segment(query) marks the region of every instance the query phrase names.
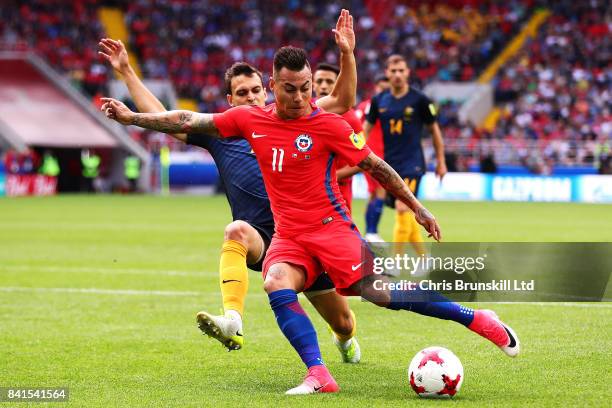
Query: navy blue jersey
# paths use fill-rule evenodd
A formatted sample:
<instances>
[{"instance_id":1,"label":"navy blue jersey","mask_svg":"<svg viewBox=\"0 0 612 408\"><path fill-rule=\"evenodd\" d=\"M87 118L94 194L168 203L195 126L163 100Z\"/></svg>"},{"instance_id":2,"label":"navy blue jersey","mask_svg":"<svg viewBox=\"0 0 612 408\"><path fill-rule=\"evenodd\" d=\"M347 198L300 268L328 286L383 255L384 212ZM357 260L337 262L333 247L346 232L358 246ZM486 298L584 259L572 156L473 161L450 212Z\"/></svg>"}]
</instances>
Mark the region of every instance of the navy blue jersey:
<instances>
[{"instance_id":1,"label":"navy blue jersey","mask_svg":"<svg viewBox=\"0 0 612 408\"><path fill-rule=\"evenodd\" d=\"M424 125L432 125L436 120L436 111L435 107L429 98L421 92L411 87L408 93L399 99L394 97L389 90L383 92L373 97L371 101L371 106L366 118L369 123L373 124L380 120L383 133L384 147L384 160L390 164L402 177L421 175L425 172L425 163L421 140Z\"/></svg>"},{"instance_id":2,"label":"navy blue jersey","mask_svg":"<svg viewBox=\"0 0 612 408\"><path fill-rule=\"evenodd\" d=\"M216 163L220 176L224 183L226 194L232 213L233 220L242 220L260 228L273 228L274 223L269 200L263 181L260 169L250 145L245 139L239 138L222 139L206 135L187 135L187 143L207 149Z\"/></svg>"}]
</instances>

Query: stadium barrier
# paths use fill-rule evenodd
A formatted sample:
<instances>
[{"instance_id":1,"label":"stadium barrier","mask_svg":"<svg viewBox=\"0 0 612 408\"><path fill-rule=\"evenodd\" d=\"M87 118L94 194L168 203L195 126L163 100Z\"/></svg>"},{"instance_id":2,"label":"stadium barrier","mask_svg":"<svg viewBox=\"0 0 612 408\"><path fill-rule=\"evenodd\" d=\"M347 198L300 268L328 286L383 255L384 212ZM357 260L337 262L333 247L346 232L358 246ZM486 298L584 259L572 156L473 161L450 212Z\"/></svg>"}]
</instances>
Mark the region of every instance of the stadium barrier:
<instances>
[{"instance_id":1,"label":"stadium barrier","mask_svg":"<svg viewBox=\"0 0 612 408\"><path fill-rule=\"evenodd\" d=\"M508 175L494 175L478 173L448 173L441 184L433 172L429 172L422 179L419 191L419 198L427 200L493 201L571 202L612 203L612 176L602 175L534 176ZM6 175L0 165L0 196L41 195L55 194L57 182L55 178L38 175ZM192 163L180 161L171 166L170 176L172 186L176 188L202 186L214 186L218 181L218 173L213 163ZM353 179L353 197L359 199L368 198L367 185L363 174L357 174Z\"/></svg>"},{"instance_id":2,"label":"stadium barrier","mask_svg":"<svg viewBox=\"0 0 612 408\"><path fill-rule=\"evenodd\" d=\"M220 182L218 170L211 156L207 151L199 149L183 152L178 152L174 151L170 153L169 178L169 183L170 189L174 192L178 192L198 194L209 194L217 191Z\"/></svg>"},{"instance_id":3,"label":"stadium barrier","mask_svg":"<svg viewBox=\"0 0 612 408\"><path fill-rule=\"evenodd\" d=\"M54 195L57 191L57 178L54 177L36 174L28 174L22 175L10 174L5 177L4 175L0 175L0 195L5 195L10 197L25 196L37 196Z\"/></svg>"},{"instance_id":4,"label":"stadium barrier","mask_svg":"<svg viewBox=\"0 0 612 408\"><path fill-rule=\"evenodd\" d=\"M573 202L612 203L612 176L607 176L586 174L582 167L575 172L571 172L567 169L554 176L538 176L511 171L494 174L486 174L475 172L466 172L448 173L441 184L433 172L429 172L424 176L419 189L419 198L427 200L495 201ZM197 192L204 191L198 187L215 185L218 181L218 173L212 160L207 154L197 151L190 152L173 152L170 170L170 184L172 189ZM362 174L357 174L353 179L353 198L364 199L368 197L367 184Z\"/></svg>"},{"instance_id":5,"label":"stadium barrier","mask_svg":"<svg viewBox=\"0 0 612 408\"><path fill-rule=\"evenodd\" d=\"M565 202L612 203L612 176L594 175L548 176L493 175L477 173L448 173L441 184L434 173L427 173L422 180L419 191L419 198L427 200L501 201Z\"/></svg>"}]
</instances>

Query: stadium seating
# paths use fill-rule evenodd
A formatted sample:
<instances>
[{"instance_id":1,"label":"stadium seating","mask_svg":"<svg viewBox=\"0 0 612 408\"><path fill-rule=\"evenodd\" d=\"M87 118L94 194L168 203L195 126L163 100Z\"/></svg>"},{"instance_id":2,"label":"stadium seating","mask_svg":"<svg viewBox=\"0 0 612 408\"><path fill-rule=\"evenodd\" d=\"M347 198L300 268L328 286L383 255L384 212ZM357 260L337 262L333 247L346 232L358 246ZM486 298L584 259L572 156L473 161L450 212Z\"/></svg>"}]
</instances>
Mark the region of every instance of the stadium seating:
<instances>
[{"instance_id":1,"label":"stadium seating","mask_svg":"<svg viewBox=\"0 0 612 408\"><path fill-rule=\"evenodd\" d=\"M431 81L474 81L495 55L517 32L520 26L538 5L550 8L553 15L520 53L498 73L494 80L496 99L502 109L497 127L491 132L457 122L457 103L442 103L440 117L449 150L458 157L458 169L471 168L493 150L497 162L546 169L554 164L598 166L608 159L612 129L610 110L610 14L602 0L583 2L540 0L480 1L470 0L433 1L351 1L351 12L355 17L360 98L369 96L373 78L382 71L385 56L396 51L408 56L412 69L412 83L422 88ZM320 0L292 1L266 1L212 0L205 3L182 0L143 1L116 1L111 3L124 9L130 36L130 48L138 55L145 78L170 78L180 97L196 99L201 111L219 111L226 108L222 79L225 68L235 61L244 59L266 71L270 69L274 51L279 45L288 44L305 47L309 51L312 63L337 61L337 51L331 31L341 3ZM104 34L95 9L110 2L94 0L63 2L51 0L6 0L0 8L0 49L35 49L60 71L65 73L85 92L92 96L105 91L110 69L96 57L96 43ZM163 141L152 138L153 148ZM529 163L550 163L544 167Z\"/></svg>"},{"instance_id":2,"label":"stadium seating","mask_svg":"<svg viewBox=\"0 0 612 408\"><path fill-rule=\"evenodd\" d=\"M91 96L103 90L108 78L108 67L98 59L96 45L104 33L96 13L99 0L56 1L50 0L30 0L26 1L6 0L0 5L0 49L18 50L33 49L46 59L51 65L70 76L74 83Z\"/></svg>"},{"instance_id":3,"label":"stadium seating","mask_svg":"<svg viewBox=\"0 0 612 408\"><path fill-rule=\"evenodd\" d=\"M612 73L610 65L612 49L610 41L610 12L606 13L605 2L576 2L565 1L552 4L553 13L547 22L513 61L501 71L495 80L496 98L502 105L502 115L492 136L495 140L511 139L515 144L524 146L525 152L535 148L536 152L528 156L535 160L566 165L588 165L598 167L610 154L610 138L612 134L612 97L611 93Z\"/></svg>"},{"instance_id":4,"label":"stadium seating","mask_svg":"<svg viewBox=\"0 0 612 408\"><path fill-rule=\"evenodd\" d=\"M338 3L311 0L304 2L265 1L265 13L261 13L261 2L214 1L207 5L189 2L138 2L128 4L127 21L132 35L131 44L143 62L145 75L154 78L172 78L181 96L199 99L204 108L211 110L224 106L218 99L224 68L236 60L245 59L266 71L270 68L275 47L288 43L308 49L313 64L321 61L336 62L337 52L331 31L340 7ZM520 1L499 5L492 3L473 8L470 1L455 1L452 6L442 4L424 5L412 8L394 1L378 2L375 7L367 2L353 2L351 12L356 17L356 33L360 43L357 52L361 97L367 96L373 79L382 69L385 56L395 51L408 55L415 70L414 80L421 85L430 80L472 80L486 65L503 44L510 38L526 15L525 5ZM369 14L371 10L379 10L384 6L390 7L387 13Z\"/></svg>"}]
</instances>

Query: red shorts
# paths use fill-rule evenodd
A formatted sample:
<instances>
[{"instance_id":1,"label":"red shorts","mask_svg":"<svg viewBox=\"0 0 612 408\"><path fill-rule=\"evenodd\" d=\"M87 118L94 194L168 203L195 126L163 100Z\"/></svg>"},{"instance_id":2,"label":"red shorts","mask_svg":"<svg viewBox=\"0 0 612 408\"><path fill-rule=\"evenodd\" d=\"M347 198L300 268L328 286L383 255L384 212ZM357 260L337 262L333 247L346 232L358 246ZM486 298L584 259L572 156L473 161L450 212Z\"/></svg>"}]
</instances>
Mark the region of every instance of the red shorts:
<instances>
[{"instance_id":1,"label":"red shorts","mask_svg":"<svg viewBox=\"0 0 612 408\"><path fill-rule=\"evenodd\" d=\"M304 268L306 277L304 289L308 289L323 271L327 272L334 284L338 293L346 296L356 294L348 289L364 277L367 270L372 271L370 267L361 268L369 262L364 261L362 251L369 253L361 248L364 242L356 226L350 221L343 220L338 214L331 222L312 232L306 232L291 238L284 238L274 235L263 264L264 279L270 267L278 263L290 263Z\"/></svg>"},{"instance_id":2,"label":"red shorts","mask_svg":"<svg viewBox=\"0 0 612 408\"><path fill-rule=\"evenodd\" d=\"M352 213L352 177L344 179L342 181L338 182L339 188L340 191L345 201L347 206L350 213Z\"/></svg>"}]
</instances>

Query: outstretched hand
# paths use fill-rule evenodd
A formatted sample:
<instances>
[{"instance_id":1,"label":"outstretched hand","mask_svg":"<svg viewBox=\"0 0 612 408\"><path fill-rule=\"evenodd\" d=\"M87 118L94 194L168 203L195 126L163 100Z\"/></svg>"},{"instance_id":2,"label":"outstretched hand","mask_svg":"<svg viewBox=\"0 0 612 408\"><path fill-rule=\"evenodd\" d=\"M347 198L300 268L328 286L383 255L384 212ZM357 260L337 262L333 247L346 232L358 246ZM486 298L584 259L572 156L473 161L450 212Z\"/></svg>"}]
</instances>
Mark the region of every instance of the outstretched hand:
<instances>
[{"instance_id":1,"label":"outstretched hand","mask_svg":"<svg viewBox=\"0 0 612 408\"><path fill-rule=\"evenodd\" d=\"M108 38L102 38L98 45L101 50L97 53L102 56L105 60L109 62L114 69L120 74L125 75L128 71L130 67L127 50L121 41Z\"/></svg>"},{"instance_id":2,"label":"outstretched hand","mask_svg":"<svg viewBox=\"0 0 612 408\"><path fill-rule=\"evenodd\" d=\"M101 110L107 118L114 120L124 125L128 125L132 124L132 120L134 113L123 103L115 99L111 98L102 98L103 104Z\"/></svg>"},{"instance_id":3,"label":"outstretched hand","mask_svg":"<svg viewBox=\"0 0 612 408\"><path fill-rule=\"evenodd\" d=\"M355 47L356 42L355 38L355 34L353 28L353 18L350 14L348 10L342 9L336 25L336 28L332 30L335 35L335 39L336 43L340 49L344 53L352 53Z\"/></svg>"},{"instance_id":4,"label":"outstretched hand","mask_svg":"<svg viewBox=\"0 0 612 408\"><path fill-rule=\"evenodd\" d=\"M415 218L418 223L424 227L429 234L428 237L433 237L438 243L441 239L441 233L440 228L434 216L424 207L420 207L415 213Z\"/></svg>"}]
</instances>

